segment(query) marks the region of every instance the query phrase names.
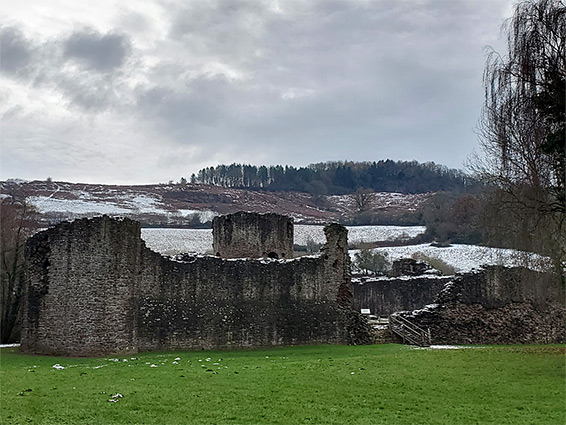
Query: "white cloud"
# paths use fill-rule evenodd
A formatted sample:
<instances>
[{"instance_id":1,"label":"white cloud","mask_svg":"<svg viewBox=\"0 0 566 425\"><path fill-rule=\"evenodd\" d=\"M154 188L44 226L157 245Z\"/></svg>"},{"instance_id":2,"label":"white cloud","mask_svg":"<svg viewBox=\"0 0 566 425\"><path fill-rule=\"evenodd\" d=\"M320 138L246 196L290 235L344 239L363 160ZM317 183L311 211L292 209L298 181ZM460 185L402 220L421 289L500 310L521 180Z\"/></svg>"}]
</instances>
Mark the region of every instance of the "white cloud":
<instances>
[{"instance_id":1,"label":"white cloud","mask_svg":"<svg viewBox=\"0 0 566 425\"><path fill-rule=\"evenodd\" d=\"M312 89L308 89L291 87L291 88L284 89L281 94L281 98L285 100L291 100L309 96L316 92Z\"/></svg>"}]
</instances>

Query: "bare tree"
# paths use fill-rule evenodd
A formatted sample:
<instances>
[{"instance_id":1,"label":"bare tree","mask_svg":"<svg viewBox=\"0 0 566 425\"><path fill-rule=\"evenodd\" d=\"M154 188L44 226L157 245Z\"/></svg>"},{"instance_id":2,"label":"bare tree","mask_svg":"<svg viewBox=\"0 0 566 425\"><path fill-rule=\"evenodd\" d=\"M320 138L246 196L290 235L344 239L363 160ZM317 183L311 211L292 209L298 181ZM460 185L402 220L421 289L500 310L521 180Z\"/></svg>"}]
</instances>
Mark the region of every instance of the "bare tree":
<instances>
[{"instance_id":1,"label":"bare tree","mask_svg":"<svg viewBox=\"0 0 566 425\"><path fill-rule=\"evenodd\" d=\"M564 281L564 269L566 258L566 158L565 125L566 57L566 7L563 0L527 0L516 4L513 17L504 24L507 37L508 54L504 57L493 51L489 53L484 75L485 101L479 126L481 146L485 157L473 160L471 166L493 189L486 219L486 236L516 248L533 250L552 256L556 270Z\"/></svg>"},{"instance_id":2,"label":"bare tree","mask_svg":"<svg viewBox=\"0 0 566 425\"><path fill-rule=\"evenodd\" d=\"M357 210L358 213L361 213L367 210L371 207L371 201L373 200L375 193L372 189L359 188L353 195Z\"/></svg>"},{"instance_id":3,"label":"bare tree","mask_svg":"<svg viewBox=\"0 0 566 425\"><path fill-rule=\"evenodd\" d=\"M366 275L371 274L384 274L391 268L391 262L388 257L387 252L383 253L369 249L362 249L354 255L354 265Z\"/></svg>"},{"instance_id":4,"label":"bare tree","mask_svg":"<svg viewBox=\"0 0 566 425\"><path fill-rule=\"evenodd\" d=\"M35 212L25 200L25 196L21 192L14 190L10 197L3 199L0 205L0 342L5 343L14 342L19 339L19 320L20 300L23 283L23 251L26 239L38 225L35 216Z\"/></svg>"}]
</instances>

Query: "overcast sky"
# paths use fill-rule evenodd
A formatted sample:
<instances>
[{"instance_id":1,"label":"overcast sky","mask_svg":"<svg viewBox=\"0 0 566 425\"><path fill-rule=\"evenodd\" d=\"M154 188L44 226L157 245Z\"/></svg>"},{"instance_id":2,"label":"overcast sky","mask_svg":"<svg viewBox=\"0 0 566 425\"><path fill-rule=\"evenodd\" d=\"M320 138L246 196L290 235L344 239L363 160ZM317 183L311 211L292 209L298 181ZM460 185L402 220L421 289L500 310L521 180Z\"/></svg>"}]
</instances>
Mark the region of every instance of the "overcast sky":
<instances>
[{"instance_id":1,"label":"overcast sky","mask_svg":"<svg viewBox=\"0 0 566 425\"><path fill-rule=\"evenodd\" d=\"M112 0L2 0L0 10L0 65L1 161L0 178L46 179L98 183L156 183L188 177L202 167L232 163L305 165L332 160L375 161L382 159L432 161L458 169L477 146L476 126L482 103L482 78L487 44L502 52L505 44L499 27L512 13L513 0L373 0L340 1L250 0L194 1Z\"/></svg>"}]
</instances>

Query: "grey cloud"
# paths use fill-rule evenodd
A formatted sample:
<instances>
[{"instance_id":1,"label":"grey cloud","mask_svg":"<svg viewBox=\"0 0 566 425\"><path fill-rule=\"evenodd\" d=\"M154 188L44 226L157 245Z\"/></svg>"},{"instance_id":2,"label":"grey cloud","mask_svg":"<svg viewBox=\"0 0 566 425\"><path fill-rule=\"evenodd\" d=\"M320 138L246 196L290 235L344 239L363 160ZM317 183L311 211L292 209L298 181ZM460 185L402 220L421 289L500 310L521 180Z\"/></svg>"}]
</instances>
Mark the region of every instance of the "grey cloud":
<instances>
[{"instance_id":1,"label":"grey cloud","mask_svg":"<svg viewBox=\"0 0 566 425\"><path fill-rule=\"evenodd\" d=\"M12 75L20 75L25 73L32 57L33 47L20 30L12 27L5 27L0 29L0 63L2 71Z\"/></svg>"},{"instance_id":2,"label":"grey cloud","mask_svg":"<svg viewBox=\"0 0 566 425\"><path fill-rule=\"evenodd\" d=\"M123 80L128 76L118 67L124 64L131 52L131 42L126 36L114 34L102 34L89 30L74 34L69 37L61 37L44 40L28 38L19 28L13 27L0 28L1 49L0 54L2 73L10 77L25 79L36 89L53 89L62 95L68 105L78 108L82 111L98 112L116 105L129 96ZM87 67L65 67L65 62L70 59L76 59Z\"/></svg>"},{"instance_id":3,"label":"grey cloud","mask_svg":"<svg viewBox=\"0 0 566 425\"><path fill-rule=\"evenodd\" d=\"M132 12L122 17L120 27L123 28L138 32L147 32L151 31L152 27L149 18L139 13Z\"/></svg>"},{"instance_id":4,"label":"grey cloud","mask_svg":"<svg viewBox=\"0 0 566 425\"><path fill-rule=\"evenodd\" d=\"M85 29L87 30L73 33L65 43L64 56L69 59L75 59L90 68L99 71L110 71L123 65L128 57L131 53L132 48L130 39L124 35L112 33L102 34L94 30Z\"/></svg>"},{"instance_id":5,"label":"grey cloud","mask_svg":"<svg viewBox=\"0 0 566 425\"><path fill-rule=\"evenodd\" d=\"M232 119L231 113L233 105L230 105L230 97L236 97L233 89L223 78L207 78L201 77L192 81L185 91L180 92L164 87L157 86L138 93L138 106L143 115L160 123L162 130L174 136L177 140L190 141L201 136L215 127L222 128L223 124L228 126Z\"/></svg>"},{"instance_id":6,"label":"grey cloud","mask_svg":"<svg viewBox=\"0 0 566 425\"><path fill-rule=\"evenodd\" d=\"M207 137L220 139L215 143L235 141L239 134L244 135L239 142L251 146L259 146L266 140L280 140L283 144L301 146L307 141L327 138L328 144L336 144L356 133L361 141L350 141L348 146L361 145L365 139L395 140L395 131L411 139L434 139L434 125L448 125L442 121L439 111L468 96L471 72L465 57L468 53L464 40L454 39L453 20L461 22L470 9L453 9L454 18L435 10L430 11L428 3L370 2L364 5L357 2L334 2L322 1L311 6L295 5L286 13L276 14L255 4L237 2L195 3L177 15L170 36L200 41L206 53L213 57L220 54L225 61L246 62L253 75L252 81L218 85L208 82L207 88L216 87L216 91L201 96L191 93L191 83L186 93L180 92L170 93L153 102L160 105L155 113L170 126L166 131L180 135L179 141L200 133L201 124L220 123L219 128L208 128ZM303 99L284 102L280 94L290 88L310 90L313 94ZM410 131L411 122L423 123L418 131ZM251 28L245 23L256 20L258 28ZM223 53L234 45L237 54ZM264 53L256 58L252 53L258 48ZM147 96L143 104L146 109L150 103ZM435 34L435 39L427 36L427 31ZM226 41L223 31L231 35ZM423 129L430 132L430 136L423 134ZM448 62L452 69L445 71Z\"/></svg>"},{"instance_id":7,"label":"grey cloud","mask_svg":"<svg viewBox=\"0 0 566 425\"><path fill-rule=\"evenodd\" d=\"M173 40L180 42L191 55L215 57L241 62L246 62L253 58L254 51L262 35L265 23L269 16L262 3L254 0L245 1L217 0L218 1L190 2L189 6L176 11L170 28L169 37Z\"/></svg>"},{"instance_id":8,"label":"grey cloud","mask_svg":"<svg viewBox=\"0 0 566 425\"><path fill-rule=\"evenodd\" d=\"M118 91L119 82L110 79L106 79L87 74L66 74L62 73L53 77L53 82L60 93L62 93L69 104L87 112L100 112L110 109L118 103Z\"/></svg>"},{"instance_id":9,"label":"grey cloud","mask_svg":"<svg viewBox=\"0 0 566 425\"><path fill-rule=\"evenodd\" d=\"M192 2L186 7L174 13L176 15L171 27L170 34L173 37L180 37L189 34L206 33L222 39L236 29L238 33L242 30L252 31L257 28L257 24L264 19L265 10L263 5L255 0L241 1L235 2L231 0L214 0L216 1L198 2Z\"/></svg>"},{"instance_id":10,"label":"grey cloud","mask_svg":"<svg viewBox=\"0 0 566 425\"><path fill-rule=\"evenodd\" d=\"M39 42L16 32L7 35L25 61L37 88L48 88L61 95L71 116L88 116L76 122L76 131L72 135L53 129L50 137L71 142L82 133L95 139L128 117L136 124L124 124L123 132L143 141L145 148L131 151L138 160L148 163L147 148L159 145L153 152L163 150L167 162L172 164L170 152L191 153L172 168L142 170L153 175L184 174L193 167L221 162L285 163L299 165L328 160L371 160L380 158L430 160L457 167L477 142L472 130L480 112L482 96L483 44L497 36L501 15L510 0L374 0L360 1L322 0L304 1L274 0L213 0L207 1L152 3L152 9L141 7L104 25L118 25L123 35L89 29ZM99 149L111 150L115 147L110 142ZM107 139L114 142L114 130ZM25 60L26 51L34 57Z\"/></svg>"},{"instance_id":11,"label":"grey cloud","mask_svg":"<svg viewBox=\"0 0 566 425\"><path fill-rule=\"evenodd\" d=\"M63 95L70 105L78 108L84 112L96 113L122 106L127 106L131 97L130 89L126 83L130 71L123 68L128 60L133 67L131 56L133 52L131 40L127 35L112 33L103 34L90 29L85 29L66 38L58 39L56 43L61 51L59 60L63 62L70 60L76 61L84 66L76 68L62 66L58 69L52 69L47 82L56 88Z\"/></svg>"}]
</instances>

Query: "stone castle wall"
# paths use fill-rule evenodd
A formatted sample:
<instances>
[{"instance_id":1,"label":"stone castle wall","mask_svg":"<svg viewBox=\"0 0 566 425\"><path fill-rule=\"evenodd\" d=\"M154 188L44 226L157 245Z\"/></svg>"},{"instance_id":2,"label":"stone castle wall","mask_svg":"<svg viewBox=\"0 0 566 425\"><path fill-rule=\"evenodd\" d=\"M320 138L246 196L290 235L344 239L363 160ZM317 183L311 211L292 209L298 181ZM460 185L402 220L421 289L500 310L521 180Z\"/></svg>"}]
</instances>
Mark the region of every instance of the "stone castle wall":
<instances>
[{"instance_id":1,"label":"stone castle wall","mask_svg":"<svg viewBox=\"0 0 566 425\"><path fill-rule=\"evenodd\" d=\"M388 278L371 278L361 282L353 283L354 307L358 312L362 309L370 309L371 314L384 317L396 312L406 310L413 310L423 308L425 305L433 303L445 284L453 278L449 276L434 276L426 275L424 276L419 276Z\"/></svg>"},{"instance_id":2,"label":"stone castle wall","mask_svg":"<svg viewBox=\"0 0 566 425\"><path fill-rule=\"evenodd\" d=\"M431 330L433 344L489 344L562 343L566 341L566 303L564 290L556 281L556 277L549 273L541 273L520 267L510 268L499 266L488 266L480 271L457 276L447 283L435 299L435 304L424 309L397 313L423 328Z\"/></svg>"},{"instance_id":3,"label":"stone castle wall","mask_svg":"<svg viewBox=\"0 0 566 425\"><path fill-rule=\"evenodd\" d=\"M245 212L238 212L233 214L213 218L213 249L215 254L222 258L257 258L264 257L293 259L293 218L273 213L264 214Z\"/></svg>"},{"instance_id":4,"label":"stone castle wall","mask_svg":"<svg viewBox=\"0 0 566 425\"><path fill-rule=\"evenodd\" d=\"M189 349L327 343L368 342L367 328L352 308L349 256L347 250L347 231L343 226L331 225L325 228L327 242L319 256L288 260L235 260L210 257L187 257L182 261L173 261L148 249L140 236L139 224L128 219L116 220L106 217L98 217L58 225L31 238L26 247L27 269L21 347L24 352L69 355L98 355L160 349Z\"/></svg>"},{"instance_id":5,"label":"stone castle wall","mask_svg":"<svg viewBox=\"0 0 566 425\"><path fill-rule=\"evenodd\" d=\"M106 217L91 220L85 219L62 223L56 227L37 234L28 240L26 247L26 284L23 302L24 313L21 339L22 351L29 352L74 355L102 354L112 352L136 352L136 318L134 306L136 301L135 284L139 278L141 255L144 249L139 224L130 220L116 221Z\"/></svg>"},{"instance_id":6,"label":"stone castle wall","mask_svg":"<svg viewBox=\"0 0 566 425\"><path fill-rule=\"evenodd\" d=\"M220 348L326 343L369 343L368 323L355 312L369 307L373 314L384 316L400 310L418 310L399 313L423 328L430 328L434 343L488 344L564 342L566 338L564 292L549 275L520 268L488 267L479 272L451 277L405 277L371 280L352 288L346 228L335 224L325 227L327 241L320 255L288 260L253 259L226 259L209 256L185 256L180 260L169 259L148 249L142 239L139 224L129 219L117 220L105 217L59 224L30 238L26 246L26 283L23 296L22 352L81 356L136 352L142 350Z\"/></svg>"}]
</instances>

